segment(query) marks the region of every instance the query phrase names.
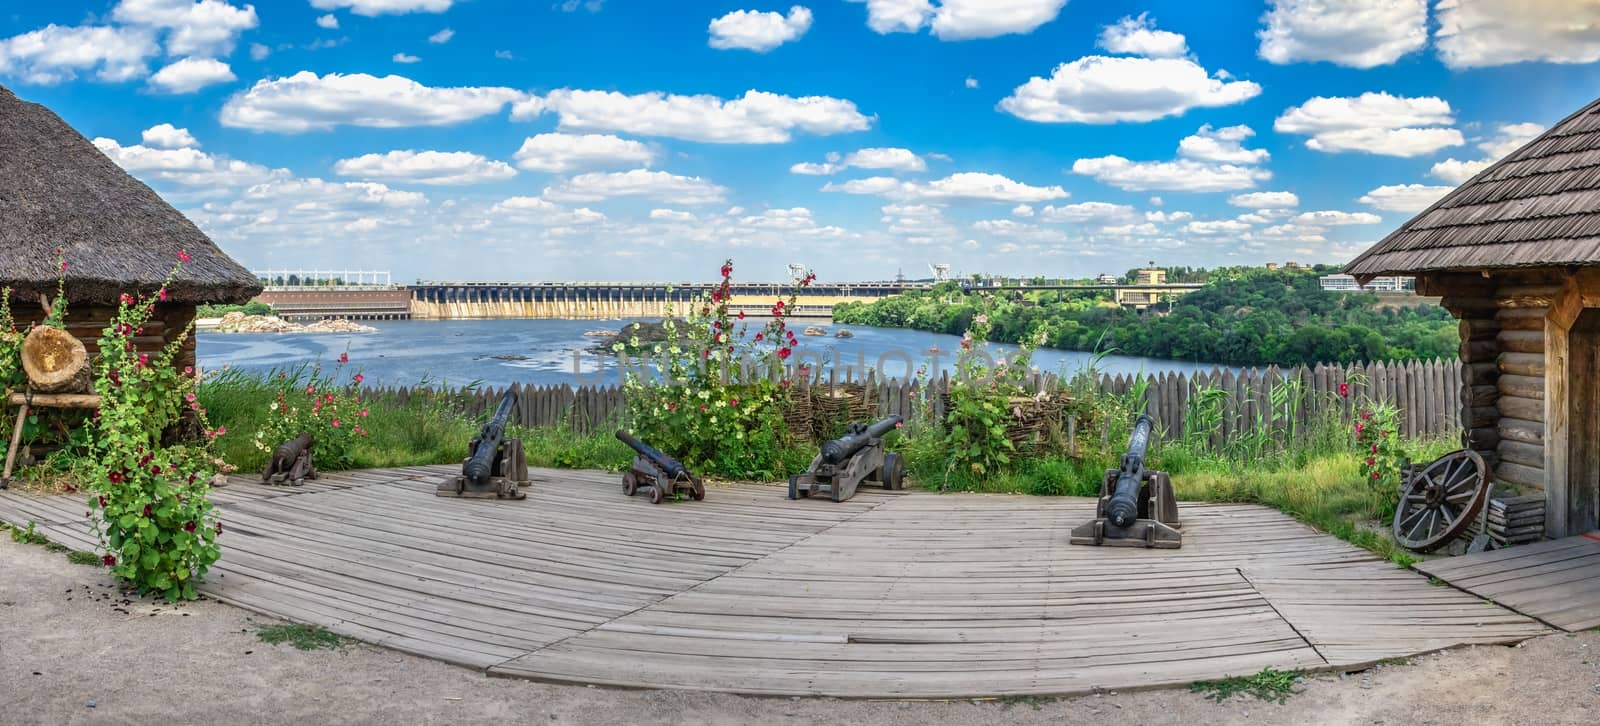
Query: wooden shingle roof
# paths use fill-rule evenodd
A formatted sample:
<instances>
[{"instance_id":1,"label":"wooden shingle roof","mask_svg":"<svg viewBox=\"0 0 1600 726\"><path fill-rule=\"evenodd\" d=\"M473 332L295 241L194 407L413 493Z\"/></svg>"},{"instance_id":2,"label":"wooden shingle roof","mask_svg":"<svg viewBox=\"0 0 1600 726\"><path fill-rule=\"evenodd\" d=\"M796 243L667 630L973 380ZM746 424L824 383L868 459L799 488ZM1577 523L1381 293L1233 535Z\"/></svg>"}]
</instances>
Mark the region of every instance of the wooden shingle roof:
<instances>
[{"instance_id":1,"label":"wooden shingle roof","mask_svg":"<svg viewBox=\"0 0 1600 726\"><path fill-rule=\"evenodd\" d=\"M1554 126L1544 134L1475 175L1349 263L1344 271L1363 279L1381 275L1456 270L1478 270L1545 266L1600 265L1600 103L1598 99Z\"/></svg>"}]
</instances>

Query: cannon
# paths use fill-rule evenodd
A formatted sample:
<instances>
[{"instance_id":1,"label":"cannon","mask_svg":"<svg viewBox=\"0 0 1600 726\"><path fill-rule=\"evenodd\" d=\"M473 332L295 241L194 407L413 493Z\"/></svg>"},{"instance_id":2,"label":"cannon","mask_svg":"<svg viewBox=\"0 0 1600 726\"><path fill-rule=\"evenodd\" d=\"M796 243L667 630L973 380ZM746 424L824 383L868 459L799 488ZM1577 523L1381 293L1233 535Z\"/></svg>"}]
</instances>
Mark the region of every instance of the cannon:
<instances>
[{"instance_id":1,"label":"cannon","mask_svg":"<svg viewBox=\"0 0 1600 726\"><path fill-rule=\"evenodd\" d=\"M298 436L277 446L262 474L263 484L302 486L307 479L316 480L318 476L313 464L312 450L314 445L314 439L309 433L303 433Z\"/></svg>"},{"instance_id":2,"label":"cannon","mask_svg":"<svg viewBox=\"0 0 1600 726\"><path fill-rule=\"evenodd\" d=\"M904 484L904 465L898 452L885 452L882 437L900 425L903 419L896 414L870 425L852 423L844 436L824 443L807 471L789 478L788 499L795 499L825 493L835 502L845 501L853 496L861 483L871 481L888 490L902 489Z\"/></svg>"},{"instance_id":3,"label":"cannon","mask_svg":"<svg viewBox=\"0 0 1600 726\"><path fill-rule=\"evenodd\" d=\"M678 492L682 491L695 501L703 500L705 493L703 482L697 477L693 476L683 464L674 458L641 441L624 430L618 430L615 435L617 439L631 447L636 453L629 470L623 473L623 487L625 495L632 497L642 486L648 488L651 502L657 504Z\"/></svg>"},{"instance_id":4,"label":"cannon","mask_svg":"<svg viewBox=\"0 0 1600 726\"><path fill-rule=\"evenodd\" d=\"M1107 470L1103 480L1095 519L1071 530L1070 544L1124 546L1166 549L1181 548L1181 526L1170 478L1163 472L1145 469L1144 462L1154 421L1147 415L1141 415L1136 422L1118 469Z\"/></svg>"},{"instance_id":5,"label":"cannon","mask_svg":"<svg viewBox=\"0 0 1600 726\"><path fill-rule=\"evenodd\" d=\"M435 495L453 497L521 500L527 495L519 489L528 483L528 471L521 440L504 436L511 412L517 403L517 393L508 389L494 415L469 443L467 456L460 475L449 478L438 485Z\"/></svg>"}]
</instances>

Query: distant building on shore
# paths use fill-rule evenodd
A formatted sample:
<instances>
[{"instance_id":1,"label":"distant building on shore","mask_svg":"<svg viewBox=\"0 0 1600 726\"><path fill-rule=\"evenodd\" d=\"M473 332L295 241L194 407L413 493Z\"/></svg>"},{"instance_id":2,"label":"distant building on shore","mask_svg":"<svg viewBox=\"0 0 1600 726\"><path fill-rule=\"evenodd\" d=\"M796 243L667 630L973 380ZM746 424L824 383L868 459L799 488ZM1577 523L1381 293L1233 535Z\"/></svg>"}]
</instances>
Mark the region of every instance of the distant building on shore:
<instances>
[{"instance_id":1,"label":"distant building on shore","mask_svg":"<svg viewBox=\"0 0 1600 726\"><path fill-rule=\"evenodd\" d=\"M1096 281L1098 284L1107 285L1113 285L1118 283L1120 279L1116 276L1108 273L1102 273L1097 276Z\"/></svg>"},{"instance_id":2,"label":"distant building on shore","mask_svg":"<svg viewBox=\"0 0 1600 726\"><path fill-rule=\"evenodd\" d=\"M1347 274L1331 274L1320 277L1321 288L1328 291L1343 292L1413 292L1415 288L1415 277L1405 276L1386 276L1373 278L1363 286L1354 276Z\"/></svg>"}]
</instances>

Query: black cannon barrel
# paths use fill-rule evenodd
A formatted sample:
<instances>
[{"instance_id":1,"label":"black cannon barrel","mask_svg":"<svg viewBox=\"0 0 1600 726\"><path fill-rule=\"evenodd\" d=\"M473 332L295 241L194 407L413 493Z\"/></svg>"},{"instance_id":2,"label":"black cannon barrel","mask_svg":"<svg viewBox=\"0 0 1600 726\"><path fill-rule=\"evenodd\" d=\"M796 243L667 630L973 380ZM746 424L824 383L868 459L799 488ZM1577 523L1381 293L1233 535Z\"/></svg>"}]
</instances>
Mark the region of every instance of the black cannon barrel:
<instances>
[{"instance_id":1,"label":"black cannon barrel","mask_svg":"<svg viewBox=\"0 0 1600 726\"><path fill-rule=\"evenodd\" d=\"M513 390L508 390L503 397L492 419L485 424L476 438L477 446L463 467L463 476L474 483L482 484L488 481L492 474L494 461L500 445L504 439L505 429L517 400L517 393Z\"/></svg>"},{"instance_id":2,"label":"black cannon barrel","mask_svg":"<svg viewBox=\"0 0 1600 726\"><path fill-rule=\"evenodd\" d=\"M676 459L639 440L624 430L618 430L615 435L617 439L628 445L640 455L650 461L657 467L662 470L669 479L675 480L687 475L687 469Z\"/></svg>"},{"instance_id":3,"label":"black cannon barrel","mask_svg":"<svg viewBox=\"0 0 1600 726\"><path fill-rule=\"evenodd\" d=\"M865 428L858 424L853 424L849 433L839 438L824 443L821 448L821 453L825 461L831 464L840 464L865 446L871 441L882 437L902 422L902 416L892 415Z\"/></svg>"},{"instance_id":4,"label":"black cannon barrel","mask_svg":"<svg viewBox=\"0 0 1600 726\"><path fill-rule=\"evenodd\" d=\"M1149 416L1142 414L1136 422L1130 437L1127 450L1122 459L1117 481L1107 508L1107 515L1117 527L1126 527L1134 523L1138 515L1138 497L1144 477L1144 461L1154 420Z\"/></svg>"}]
</instances>

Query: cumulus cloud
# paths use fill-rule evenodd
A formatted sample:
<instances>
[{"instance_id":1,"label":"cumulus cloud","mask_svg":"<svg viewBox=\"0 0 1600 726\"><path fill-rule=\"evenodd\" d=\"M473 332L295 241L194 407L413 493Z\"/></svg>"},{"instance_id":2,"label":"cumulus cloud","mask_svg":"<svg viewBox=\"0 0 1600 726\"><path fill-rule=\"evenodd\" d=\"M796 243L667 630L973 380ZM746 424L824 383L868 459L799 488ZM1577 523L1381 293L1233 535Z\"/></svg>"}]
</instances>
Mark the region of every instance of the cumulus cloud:
<instances>
[{"instance_id":1,"label":"cumulus cloud","mask_svg":"<svg viewBox=\"0 0 1600 726\"><path fill-rule=\"evenodd\" d=\"M964 84L966 88L971 89L977 89L979 86L979 82L974 77L969 76L965 80Z\"/></svg>"},{"instance_id":2,"label":"cumulus cloud","mask_svg":"<svg viewBox=\"0 0 1600 726\"><path fill-rule=\"evenodd\" d=\"M1384 93L1367 92L1358 97L1315 97L1298 106L1287 109L1276 119L1274 127L1276 131L1311 136L1305 146L1314 150L1329 152L1358 152L1403 157L1413 157L1434 153L1444 148L1465 143L1459 130L1447 126L1454 121L1449 103L1438 97L1399 97Z\"/></svg>"},{"instance_id":3,"label":"cumulus cloud","mask_svg":"<svg viewBox=\"0 0 1600 726\"><path fill-rule=\"evenodd\" d=\"M824 163L803 162L791 166L791 173L807 175L826 175L836 173L850 167L877 170L888 170L904 172L921 172L927 169L926 160L907 149L894 147L871 147L860 149L842 157L836 153L830 153Z\"/></svg>"},{"instance_id":4,"label":"cumulus cloud","mask_svg":"<svg viewBox=\"0 0 1600 726\"><path fill-rule=\"evenodd\" d=\"M1135 55L1156 58L1179 58L1188 54L1185 35L1156 29L1154 21L1145 12L1137 17L1125 16L1114 25L1104 27L1097 43L1099 47L1113 54Z\"/></svg>"},{"instance_id":5,"label":"cumulus cloud","mask_svg":"<svg viewBox=\"0 0 1600 726\"><path fill-rule=\"evenodd\" d=\"M1493 159L1469 160L1464 161L1453 158L1449 158L1431 165L1429 175L1456 185L1463 184L1494 163Z\"/></svg>"},{"instance_id":6,"label":"cumulus cloud","mask_svg":"<svg viewBox=\"0 0 1600 726\"><path fill-rule=\"evenodd\" d=\"M1019 204L1012 209L1012 215L1017 217L1030 218L1035 215L1035 210L1033 206L1026 204Z\"/></svg>"},{"instance_id":7,"label":"cumulus cloud","mask_svg":"<svg viewBox=\"0 0 1600 726\"><path fill-rule=\"evenodd\" d=\"M654 159L654 153L643 143L606 134L569 134L556 132L527 137L514 156L517 166L525 170L558 173L608 168L648 166Z\"/></svg>"},{"instance_id":8,"label":"cumulus cloud","mask_svg":"<svg viewBox=\"0 0 1600 726\"><path fill-rule=\"evenodd\" d=\"M1476 146L1486 153L1486 157L1478 160L1459 160L1452 157L1434 164L1430 169L1429 175L1456 185L1462 184L1500 159L1509 155L1535 139L1547 129L1543 125L1532 123L1500 124L1492 136L1480 141Z\"/></svg>"},{"instance_id":9,"label":"cumulus cloud","mask_svg":"<svg viewBox=\"0 0 1600 726\"><path fill-rule=\"evenodd\" d=\"M701 177L678 176L664 171L636 169L624 172L593 172L580 174L544 189L543 197L556 201L589 202L620 197L639 197L668 203L694 206L724 201L729 190Z\"/></svg>"},{"instance_id":10,"label":"cumulus cloud","mask_svg":"<svg viewBox=\"0 0 1600 726\"><path fill-rule=\"evenodd\" d=\"M169 123L163 123L146 129L142 133L142 143L147 146L160 149L173 149L198 147L199 143L186 128L178 128Z\"/></svg>"},{"instance_id":11,"label":"cumulus cloud","mask_svg":"<svg viewBox=\"0 0 1600 726\"><path fill-rule=\"evenodd\" d=\"M339 29L339 21L335 15L329 13L316 18L315 22L317 26L326 29Z\"/></svg>"},{"instance_id":12,"label":"cumulus cloud","mask_svg":"<svg viewBox=\"0 0 1600 726\"><path fill-rule=\"evenodd\" d=\"M1590 63L1600 59L1600 4L1565 0L1440 0L1436 7L1437 28L1434 41L1440 58L1449 67L1457 69L1494 66L1527 61L1569 64Z\"/></svg>"},{"instance_id":13,"label":"cumulus cloud","mask_svg":"<svg viewBox=\"0 0 1600 726\"><path fill-rule=\"evenodd\" d=\"M1019 86L999 104L1000 109L1026 120L1039 122L1107 124L1127 121L1144 122L1182 114L1193 108L1227 106L1248 100L1261 93L1261 87L1252 81L1228 81L1222 73L1211 74L1193 61L1185 58L1160 58L1088 56L1056 67L1049 78L1034 77Z\"/></svg>"},{"instance_id":14,"label":"cumulus cloud","mask_svg":"<svg viewBox=\"0 0 1600 726\"><path fill-rule=\"evenodd\" d=\"M428 42L432 44L444 44L449 42L456 33L450 28L445 28L428 37Z\"/></svg>"},{"instance_id":15,"label":"cumulus cloud","mask_svg":"<svg viewBox=\"0 0 1600 726\"><path fill-rule=\"evenodd\" d=\"M235 6L222 0L121 0L111 13L112 20L130 25L157 28L166 32L165 42L167 54L173 56L225 56L233 50L238 37L243 31L257 27L259 22L253 5Z\"/></svg>"},{"instance_id":16,"label":"cumulus cloud","mask_svg":"<svg viewBox=\"0 0 1600 726\"><path fill-rule=\"evenodd\" d=\"M904 181L889 177L873 177L851 180L838 184L829 182L821 190L856 194L879 195L899 200L916 200L980 202L1034 203L1064 198L1069 194L1059 186L1032 186L994 173L962 172L929 182Z\"/></svg>"},{"instance_id":17,"label":"cumulus cloud","mask_svg":"<svg viewBox=\"0 0 1600 726\"><path fill-rule=\"evenodd\" d=\"M492 206L489 213L510 217L520 221L549 226L593 225L607 220L606 214L586 208L569 209L538 197L516 196L501 201Z\"/></svg>"},{"instance_id":18,"label":"cumulus cloud","mask_svg":"<svg viewBox=\"0 0 1600 726\"><path fill-rule=\"evenodd\" d=\"M880 34L899 32L918 32L925 27L942 40L951 41L996 37L1009 34L1026 34L1055 19L1068 0L943 0L936 4L927 0L850 0L866 3L869 28Z\"/></svg>"},{"instance_id":19,"label":"cumulus cloud","mask_svg":"<svg viewBox=\"0 0 1600 726\"><path fill-rule=\"evenodd\" d=\"M402 52L397 52L392 56L392 60L397 63L408 64L416 63L420 61L420 57Z\"/></svg>"},{"instance_id":20,"label":"cumulus cloud","mask_svg":"<svg viewBox=\"0 0 1600 726\"><path fill-rule=\"evenodd\" d=\"M1236 220L1200 220L1190 222L1184 227L1185 231L1191 234L1206 236L1227 234L1237 235L1248 231L1252 228L1250 224Z\"/></svg>"},{"instance_id":21,"label":"cumulus cloud","mask_svg":"<svg viewBox=\"0 0 1600 726\"><path fill-rule=\"evenodd\" d=\"M1256 166L1270 157L1265 150L1243 148L1242 142L1253 135L1253 131L1243 125L1214 129L1206 124L1194 134L1179 141L1178 159L1171 161L1133 161L1117 155L1076 160L1071 169L1075 173L1092 177L1101 182L1128 191L1174 190L1196 192L1225 191L1248 188L1271 178L1271 172Z\"/></svg>"},{"instance_id":22,"label":"cumulus cloud","mask_svg":"<svg viewBox=\"0 0 1600 726\"><path fill-rule=\"evenodd\" d=\"M168 123L145 130L146 145L123 146L110 138L95 138L92 143L103 153L132 175L151 183L165 182L191 187L235 187L261 183L289 175L285 170L271 170L264 166L205 153L197 148L185 129L173 129ZM173 148L158 148L161 143L186 145Z\"/></svg>"},{"instance_id":23,"label":"cumulus cloud","mask_svg":"<svg viewBox=\"0 0 1600 726\"><path fill-rule=\"evenodd\" d=\"M249 48L249 54L252 60L260 61L268 57L272 50L266 45L259 43L252 43Z\"/></svg>"},{"instance_id":24,"label":"cumulus cloud","mask_svg":"<svg viewBox=\"0 0 1600 726\"><path fill-rule=\"evenodd\" d=\"M1418 184L1380 186L1366 193L1358 201L1384 211L1415 213L1425 209L1454 188L1447 186L1434 186Z\"/></svg>"},{"instance_id":25,"label":"cumulus cloud","mask_svg":"<svg viewBox=\"0 0 1600 726\"><path fill-rule=\"evenodd\" d=\"M1267 191L1265 192L1254 192L1234 195L1229 197L1228 202L1235 206L1251 209L1283 209L1297 207L1300 199L1294 193L1283 191Z\"/></svg>"},{"instance_id":26,"label":"cumulus cloud","mask_svg":"<svg viewBox=\"0 0 1600 726\"><path fill-rule=\"evenodd\" d=\"M80 73L93 73L100 81L121 82L143 77L149 73L147 61L161 52L155 32L147 28L96 26L63 27L52 24L36 30L0 40L0 75L18 79L25 83L48 85L76 79Z\"/></svg>"},{"instance_id":27,"label":"cumulus cloud","mask_svg":"<svg viewBox=\"0 0 1600 726\"><path fill-rule=\"evenodd\" d=\"M1320 227L1365 224L1373 224L1381 222L1382 218L1374 214L1363 212L1348 212L1333 210L1321 210L1301 213L1291 220L1295 224Z\"/></svg>"},{"instance_id":28,"label":"cumulus cloud","mask_svg":"<svg viewBox=\"0 0 1600 726\"><path fill-rule=\"evenodd\" d=\"M465 185L507 180L516 175L516 171L504 162L490 160L481 155L468 152L456 152L396 150L381 154L374 153L340 160L334 166L335 173L342 176L397 183L409 183L431 185Z\"/></svg>"},{"instance_id":29,"label":"cumulus cloud","mask_svg":"<svg viewBox=\"0 0 1600 726\"><path fill-rule=\"evenodd\" d=\"M208 58L184 58L161 69L150 77L148 83L153 89L172 94L182 94L191 93L208 86L235 81L236 77L227 63Z\"/></svg>"},{"instance_id":30,"label":"cumulus cloud","mask_svg":"<svg viewBox=\"0 0 1600 726\"><path fill-rule=\"evenodd\" d=\"M1261 18L1265 26L1258 31L1260 57L1274 64L1323 61L1354 68L1370 68L1393 63L1402 57L1421 49L1427 42L1427 0L1268 0L1272 8Z\"/></svg>"},{"instance_id":31,"label":"cumulus cloud","mask_svg":"<svg viewBox=\"0 0 1600 726\"><path fill-rule=\"evenodd\" d=\"M649 218L659 220L674 222L692 222L697 220L697 216L691 212L661 208L656 208L649 211Z\"/></svg>"},{"instance_id":32,"label":"cumulus cloud","mask_svg":"<svg viewBox=\"0 0 1600 726\"><path fill-rule=\"evenodd\" d=\"M1129 223L1138 220L1138 213L1132 206L1126 205L1092 201L1058 206L1046 206L1039 210L1039 220L1043 222L1079 224L1097 224L1104 225Z\"/></svg>"},{"instance_id":33,"label":"cumulus cloud","mask_svg":"<svg viewBox=\"0 0 1600 726\"><path fill-rule=\"evenodd\" d=\"M798 39L808 31L813 21L811 10L797 5L790 8L787 15L776 12L737 10L710 21L708 28L710 47L718 49L741 49L764 53L790 41Z\"/></svg>"},{"instance_id":34,"label":"cumulus cloud","mask_svg":"<svg viewBox=\"0 0 1600 726\"><path fill-rule=\"evenodd\" d=\"M332 73L322 76L310 71L302 71L286 78L264 79L227 99L219 117L223 126L289 133L332 129L340 125L385 128L452 125L494 113L525 96L518 90L496 87L429 87L405 77Z\"/></svg>"},{"instance_id":35,"label":"cumulus cloud","mask_svg":"<svg viewBox=\"0 0 1600 726\"><path fill-rule=\"evenodd\" d=\"M796 97L751 90L739 98L726 100L712 95L687 96L657 92L630 95L612 91L558 89L543 97L528 97L514 105L512 118L525 121L544 113L557 113L561 129L608 131L713 143L780 143L789 141L796 132L826 135L865 130L871 127L873 118L862 115L851 101L825 96Z\"/></svg>"},{"instance_id":36,"label":"cumulus cloud","mask_svg":"<svg viewBox=\"0 0 1600 726\"><path fill-rule=\"evenodd\" d=\"M454 0L311 0L312 7L322 10L347 9L354 14L371 17L392 14L427 13L441 13L446 11L454 4Z\"/></svg>"}]
</instances>

